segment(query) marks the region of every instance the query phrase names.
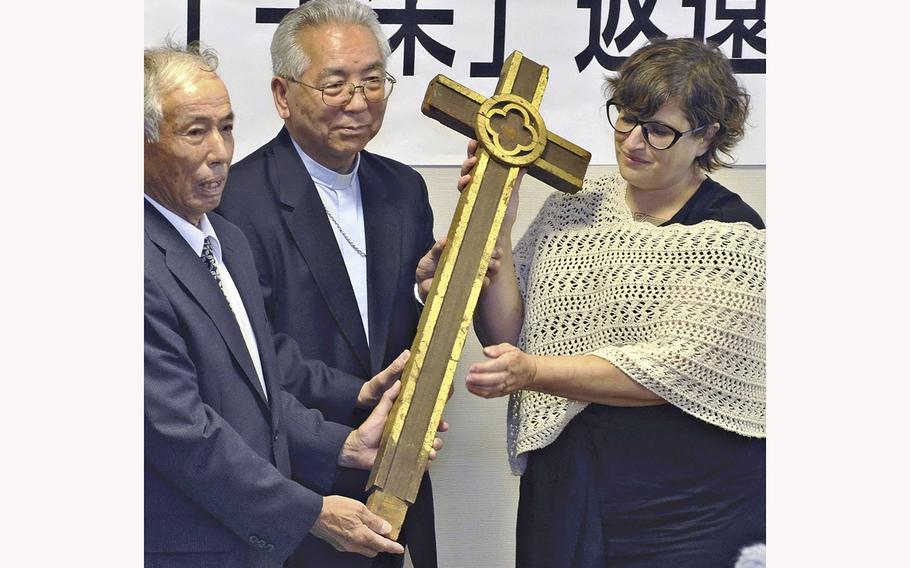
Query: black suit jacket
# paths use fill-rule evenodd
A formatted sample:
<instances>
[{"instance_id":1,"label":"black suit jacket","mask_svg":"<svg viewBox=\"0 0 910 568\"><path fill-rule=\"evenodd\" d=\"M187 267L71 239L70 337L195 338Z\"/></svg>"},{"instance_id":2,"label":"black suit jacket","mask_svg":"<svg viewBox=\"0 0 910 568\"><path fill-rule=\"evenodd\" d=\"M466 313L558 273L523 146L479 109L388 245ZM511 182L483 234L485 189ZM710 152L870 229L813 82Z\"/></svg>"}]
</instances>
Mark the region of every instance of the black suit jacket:
<instances>
[{"instance_id":1,"label":"black suit jacket","mask_svg":"<svg viewBox=\"0 0 910 568\"><path fill-rule=\"evenodd\" d=\"M425 183L416 170L397 162L362 150L358 174L362 198L366 240L369 337L368 345L355 297L331 224L314 185L285 128L274 139L233 166L219 211L245 233L253 249L268 315L276 331L285 333L296 341L305 357L320 359L329 365L367 380L392 362L413 340L420 314L413 292L416 263L433 246L433 219ZM431 489L426 475L416 504L410 508L400 541L407 543L416 568L436 566L436 560ZM316 539L308 538L303 548L312 546L324 554L323 563L332 566L364 566L364 560L337 553ZM366 477L357 472L340 477L334 488L341 493L364 500ZM287 389L308 406L321 409L321 402L310 398L312 389L300 384L289 384ZM362 421L364 415L353 411L353 404L346 423L353 426ZM315 562L296 561L296 566L321 566ZM303 556L315 559L313 552Z\"/></svg>"},{"instance_id":2,"label":"black suit jacket","mask_svg":"<svg viewBox=\"0 0 910 568\"><path fill-rule=\"evenodd\" d=\"M320 363L303 361L298 354L285 354L280 363L261 299L252 254L240 230L213 213L208 216L222 246L224 262L243 300L257 342L268 396L266 400L233 312L206 266L171 224L146 201L144 267L145 289L145 405L145 485L145 566L280 567L315 522L323 504L319 493L328 493L335 479L338 454L351 428L325 421L318 411L308 409L281 388L279 378L284 372L313 374L317 381L331 382L332 371Z\"/></svg>"}]
</instances>

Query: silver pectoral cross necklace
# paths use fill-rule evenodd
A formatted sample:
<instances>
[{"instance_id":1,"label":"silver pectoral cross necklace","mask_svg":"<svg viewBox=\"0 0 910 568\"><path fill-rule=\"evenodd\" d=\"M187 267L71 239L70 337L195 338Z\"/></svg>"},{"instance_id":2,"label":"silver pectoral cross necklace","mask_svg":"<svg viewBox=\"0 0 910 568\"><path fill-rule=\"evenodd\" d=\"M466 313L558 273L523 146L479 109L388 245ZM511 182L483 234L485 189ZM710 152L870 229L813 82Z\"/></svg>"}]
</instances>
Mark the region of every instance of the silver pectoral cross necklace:
<instances>
[{"instance_id":1,"label":"silver pectoral cross necklace","mask_svg":"<svg viewBox=\"0 0 910 568\"><path fill-rule=\"evenodd\" d=\"M366 258L367 254L362 249L358 247L329 210L328 207L324 207L326 213L328 217L339 231L343 237L355 252L362 258Z\"/></svg>"}]
</instances>

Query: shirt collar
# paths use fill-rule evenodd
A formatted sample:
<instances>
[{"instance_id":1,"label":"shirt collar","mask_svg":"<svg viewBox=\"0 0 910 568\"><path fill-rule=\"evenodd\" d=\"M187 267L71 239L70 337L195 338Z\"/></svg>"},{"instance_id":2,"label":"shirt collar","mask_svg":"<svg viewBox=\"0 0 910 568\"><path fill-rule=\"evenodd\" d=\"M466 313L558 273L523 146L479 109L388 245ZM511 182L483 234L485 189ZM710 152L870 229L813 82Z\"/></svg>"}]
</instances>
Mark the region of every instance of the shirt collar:
<instances>
[{"instance_id":1,"label":"shirt collar","mask_svg":"<svg viewBox=\"0 0 910 568\"><path fill-rule=\"evenodd\" d=\"M356 179L359 167L360 153L356 154L354 165L350 173L344 174L336 172L328 168L317 162L306 154L292 137L292 142L310 175L316 183L320 184L327 188L334 190L342 190L349 189Z\"/></svg>"},{"instance_id":2,"label":"shirt collar","mask_svg":"<svg viewBox=\"0 0 910 568\"><path fill-rule=\"evenodd\" d=\"M212 246L214 255L219 264L223 264L222 259L220 243L210 222L205 214L202 215L198 228L165 207L146 194L143 196L173 225L178 232L189 245L196 255L201 257L203 249L204 243L206 237L211 237L213 242Z\"/></svg>"}]
</instances>

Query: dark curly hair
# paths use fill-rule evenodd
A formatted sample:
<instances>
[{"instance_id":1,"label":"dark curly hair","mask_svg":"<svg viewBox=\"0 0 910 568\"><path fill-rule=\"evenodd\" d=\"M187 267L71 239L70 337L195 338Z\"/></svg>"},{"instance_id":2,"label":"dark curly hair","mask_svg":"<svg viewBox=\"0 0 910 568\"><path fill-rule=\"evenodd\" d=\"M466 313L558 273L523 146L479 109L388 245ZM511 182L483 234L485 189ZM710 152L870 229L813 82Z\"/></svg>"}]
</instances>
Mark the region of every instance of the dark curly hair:
<instances>
[{"instance_id":1,"label":"dark curly hair","mask_svg":"<svg viewBox=\"0 0 910 568\"><path fill-rule=\"evenodd\" d=\"M707 151L695 161L706 172L732 165L721 160L719 153L732 157L729 151L742 139L751 96L737 82L728 59L716 45L689 38L669 39L656 39L633 54L622 64L616 76L608 78L604 86L604 95L642 117L651 116L670 100L680 105L692 127L718 122L720 126Z\"/></svg>"}]
</instances>

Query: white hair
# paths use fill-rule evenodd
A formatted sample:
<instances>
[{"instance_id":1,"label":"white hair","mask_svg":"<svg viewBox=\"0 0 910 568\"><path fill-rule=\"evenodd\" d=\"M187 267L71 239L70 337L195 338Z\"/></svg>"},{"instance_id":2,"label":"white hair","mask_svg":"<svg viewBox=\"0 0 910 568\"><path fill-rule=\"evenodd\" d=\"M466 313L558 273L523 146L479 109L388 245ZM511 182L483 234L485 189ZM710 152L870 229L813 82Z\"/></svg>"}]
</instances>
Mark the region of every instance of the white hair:
<instances>
[{"instance_id":1,"label":"white hair","mask_svg":"<svg viewBox=\"0 0 910 568\"><path fill-rule=\"evenodd\" d=\"M280 77L295 78L305 72L311 63L311 58L298 43L298 35L303 29L316 27L326 24L347 24L360 25L369 29L375 36L384 62L390 54L390 48L374 11L357 0L311 0L288 13L282 20L275 31L271 44L271 53L273 74Z\"/></svg>"},{"instance_id":2,"label":"white hair","mask_svg":"<svg viewBox=\"0 0 910 568\"><path fill-rule=\"evenodd\" d=\"M146 49L144 53L144 131L145 141L150 143L159 141L159 127L163 117L162 103L168 93L182 84L197 78L206 73L214 73L218 65L218 56L212 49L202 49L198 43L183 47L168 37L160 47Z\"/></svg>"}]
</instances>

